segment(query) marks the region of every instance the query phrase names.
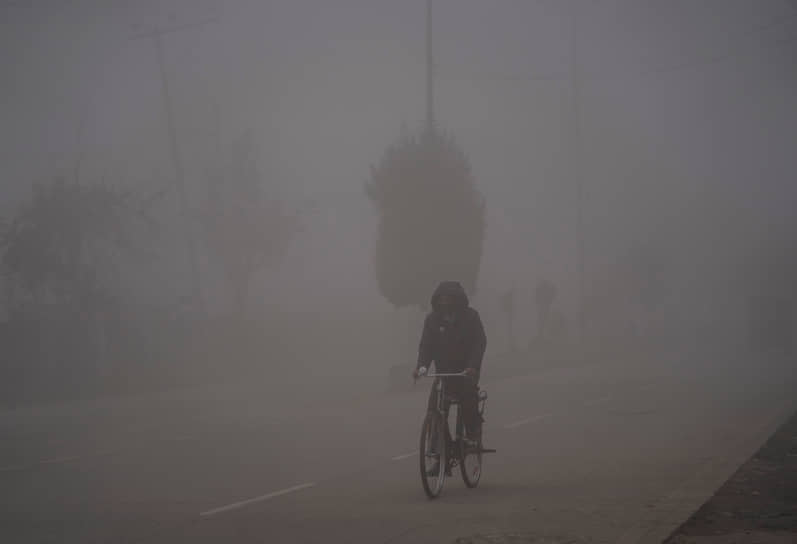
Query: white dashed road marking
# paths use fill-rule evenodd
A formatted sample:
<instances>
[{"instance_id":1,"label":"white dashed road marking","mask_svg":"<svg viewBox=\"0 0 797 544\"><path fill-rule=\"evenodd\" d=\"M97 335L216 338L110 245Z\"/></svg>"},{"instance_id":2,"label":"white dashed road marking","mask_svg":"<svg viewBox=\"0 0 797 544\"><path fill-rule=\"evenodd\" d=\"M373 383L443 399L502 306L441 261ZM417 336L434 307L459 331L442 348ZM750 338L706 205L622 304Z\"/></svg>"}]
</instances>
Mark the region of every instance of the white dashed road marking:
<instances>
[{"instance_id":1,"label":"white dashed road marking","mask_svg":"<svg viewBox=\"0 0 797 544\"><path fill-rule=\"evenodd\" d=\"M544 414L542 415L534 416L526 419L510 423L504 425L504 428L509 429L515 428L527 424L542 420L548 418L552 416L552 414Z\"/></svg>"},{"instance_id":2,"label":"white dashed road marking","mask_svg":"<svg viewBox=\"0 0 797 544\"><path fill-rule=\"evenodd\" d=\"M260 502L298 491L312 487L316 485L315 483L304 483L256 497L233 503L206 511L200 513L200 516L206 517L233 510L255 503Z\"/></svg>"},{"instance_id":3,"label":"white dashed road marking","mask_svg":"<svg viewBox=\"0 0 797 544\"><path fill-rule=\"evenodd\" d=\"M417 450L412 452L395 456L391 458L391 460L396 461L402 460L416 455L419 453Z\"/></svg>"}]
</instances>

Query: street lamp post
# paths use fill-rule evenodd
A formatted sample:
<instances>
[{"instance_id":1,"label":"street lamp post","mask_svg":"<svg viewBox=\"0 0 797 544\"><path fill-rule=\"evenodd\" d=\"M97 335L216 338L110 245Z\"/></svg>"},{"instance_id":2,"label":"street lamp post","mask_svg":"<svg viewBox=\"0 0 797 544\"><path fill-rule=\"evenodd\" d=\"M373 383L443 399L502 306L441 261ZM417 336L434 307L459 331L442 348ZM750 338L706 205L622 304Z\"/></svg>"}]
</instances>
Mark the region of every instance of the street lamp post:
<instances>
[{"instance_id":1,"label":"street lamp post","mask_svg":"<svg viewBox=\"0 0 797 544\"><path fill-rule=\"evenodd\" d=\"M427 10L426 17L426 126L429 131L433 130L434 126L434 67L432 37L432 0L427 0L426 5Z\"/></svg>"},{"instance_id":2,"label":"street lamp post","mask_svg":"<svg viewBox=\"0 0 797 544\"><path fill-rule=\"evenodd\" d=\"M583 345L585 339L586 320L585 315L585 247L584 216L584 203L583 156L581 117L582 99L582 80L581 55L578 24L578 16L579 0L571 0L570 27L571 43L570 82L571 88L570 131L571 160L570 171L576 187L577 195L577 265L579 302L578 321L580 340Z\"/></svg>"}]
</instances>

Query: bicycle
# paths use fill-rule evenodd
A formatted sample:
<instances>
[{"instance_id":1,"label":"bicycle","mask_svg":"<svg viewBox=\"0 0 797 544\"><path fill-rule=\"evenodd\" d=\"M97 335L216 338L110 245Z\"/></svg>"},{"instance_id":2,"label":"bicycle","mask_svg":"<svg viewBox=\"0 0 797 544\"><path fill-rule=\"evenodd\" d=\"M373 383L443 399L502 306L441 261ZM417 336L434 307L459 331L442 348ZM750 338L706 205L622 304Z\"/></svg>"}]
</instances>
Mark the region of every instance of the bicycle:
<instances>
[{"instance_id":1,"label":"bicycle","mask_svg":"<svg viewBox=\"0 0 797 544\"><path fill-rule=\"evenodd\" d=\"M482 472L482 454L495 452L495 449L484 449L481 438L475 443L465 438L459 399L446 394L445 386L446 380L441 378L456 378L471 379L470 375L463 373L427 373L420 377L436 378L434 383L435 393L435 408L427 412L422 425L419 454L421 479L424 491L430 500L438 497L442 491L446 476L451 475L453 468L459 466L464 483L469 488L475 488L479 483ZM484 412L487 396L485 390L480 390L478 399L480 417ZM457 406L455 424L453 437L449 424L449 412L452 405Z\"/></svg>"}]
</instances>

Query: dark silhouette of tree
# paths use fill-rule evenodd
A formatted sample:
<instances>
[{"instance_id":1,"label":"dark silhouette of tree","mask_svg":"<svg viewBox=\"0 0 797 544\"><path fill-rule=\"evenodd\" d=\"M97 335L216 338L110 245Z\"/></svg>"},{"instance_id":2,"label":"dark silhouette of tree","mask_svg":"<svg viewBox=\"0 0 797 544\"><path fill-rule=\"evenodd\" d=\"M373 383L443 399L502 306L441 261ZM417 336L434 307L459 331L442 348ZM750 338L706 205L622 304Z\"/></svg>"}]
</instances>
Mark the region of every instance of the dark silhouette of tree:
<instances>
[{"instance_id":1,"label":"dark silhouette of tree","mask_svg":"<svg viewBox=\"0 0 797 544\"><path fill-rule=\"evenodd\" d=\"M90 380L104 374L109 368L108 353L109 341L115 334L122 305L123 266L152 256L146 249L152 225L146 213L148 206L135 195L101 183L85 184L57 179L50 183L34 186L32 197L7 224L0 236L1 267L6 281L7 299L19 336L14 355L34 365L43 365L40 375L56 380Z\"/></svg>"},{"instance_id":2,"label":"dark silhouette of tree","mask_svg":"<svg viewBox=\"0 0 797 544\"><path fill-rule=\"evenodd\" d=\"M476 189L467 157L451 136L437 130L425 129L416 135L403 135L387 149L378 165L371 168L371 176L365 187L366 194L375 204L380 215L378 236L375 254L375 268L378 286L383 296L396 307L413 306L426 307L432 290L437 282L450 279L460 281L469 293L474 292L478 278L485 230L485 210L483 198Z\"/></svg>"},{"instance_id":3,"label":"dark silhouette of tree","mask_svg":"<svg viewBox=\"0 0 797 544\"><path fill-rule=\"evenodd\" d=\"M254 142L251 133L247 132L234 143L230 165L211 180L201 218L204 241L213 260L220 266L231 289L234 309L239 316L245 312L253 278L257 272L277 263L284 255L299 227L298 217L287 213L282 203L275 198L269 198L265 192L254 154Z\"/></svg>"},{"instance_id":4,"label":"dark silhouette of tree","mask_svg":"<svg viewBox=\"0 0 797 544\"><path fill-rule=\"evenodd\" d=\"M51 183L34 186L32 198L2 230L0 237L0 247L3 251L2 266L7 279L15 289L20 289L38 301L63 304L72 303L86 307L97 303L103 298L111 295L119 256L123 254L146 255L141 239L146 218L145 211L133 195L103 184L85 184L71 183L59 178Z\"/></svg>"}]
</instances>

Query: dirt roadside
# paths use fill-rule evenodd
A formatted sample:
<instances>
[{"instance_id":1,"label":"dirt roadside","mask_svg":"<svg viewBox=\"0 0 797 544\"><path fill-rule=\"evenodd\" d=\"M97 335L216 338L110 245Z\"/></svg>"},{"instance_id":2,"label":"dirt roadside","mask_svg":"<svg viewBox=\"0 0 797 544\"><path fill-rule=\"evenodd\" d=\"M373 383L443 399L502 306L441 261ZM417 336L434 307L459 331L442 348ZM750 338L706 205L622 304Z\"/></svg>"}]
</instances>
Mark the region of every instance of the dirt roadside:
<instances>
[{"instance_id":1,"label":"dirt roadside","mask_svg":"<svg viewBox=\"0 0 797 544\"><path fill-rule=\"evenodd\" d=\"M666 539L662 544L797 544L797 412L769 438L769 440L749 459L685 522ZM583 541L577 539L542 537L528 534L499 532L494 534L481 534L457 539L454 544L575 544Z\"/></svg>"},{"instance_id":2,"label":"dirt roadside","mask_svg":"<svg viewBox=\"0 0 797 544\"><path fill-rule=\"evenodd\" d=\"M736 473L699 509L663 543L670 544L797 544L797 413L786 422L782 425L760 450L738 469Z\"/></svg>"}]
</instances>

